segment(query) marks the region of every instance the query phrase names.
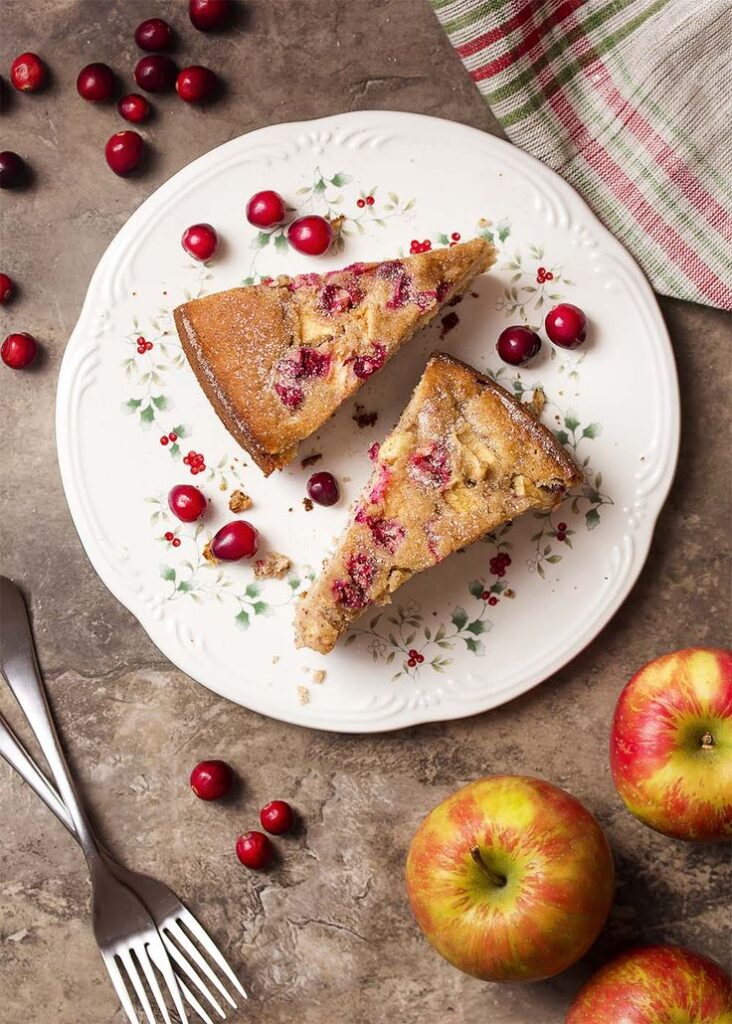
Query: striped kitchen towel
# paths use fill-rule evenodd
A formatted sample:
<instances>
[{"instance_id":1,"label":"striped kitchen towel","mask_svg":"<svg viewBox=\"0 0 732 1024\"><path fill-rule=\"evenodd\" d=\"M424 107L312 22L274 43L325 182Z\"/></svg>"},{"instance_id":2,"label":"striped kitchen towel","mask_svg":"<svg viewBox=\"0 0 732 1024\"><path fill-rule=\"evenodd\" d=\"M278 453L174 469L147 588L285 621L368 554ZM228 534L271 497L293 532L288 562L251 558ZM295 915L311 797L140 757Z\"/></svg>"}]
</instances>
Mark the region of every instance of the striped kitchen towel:
<instances>
[{"instance_id":1,"label":"striped kitchen towel","mask_svg":"<svg viewBox=\"0 0 732 1024\"><path fill-rule=\"evenodd\" d=\"M558 172L582 194L598 216L635 256L659 293L732 311L732 2L728 0L431 0L435 11L457 52L511 141Z\"/></svg>"}]
</instances>

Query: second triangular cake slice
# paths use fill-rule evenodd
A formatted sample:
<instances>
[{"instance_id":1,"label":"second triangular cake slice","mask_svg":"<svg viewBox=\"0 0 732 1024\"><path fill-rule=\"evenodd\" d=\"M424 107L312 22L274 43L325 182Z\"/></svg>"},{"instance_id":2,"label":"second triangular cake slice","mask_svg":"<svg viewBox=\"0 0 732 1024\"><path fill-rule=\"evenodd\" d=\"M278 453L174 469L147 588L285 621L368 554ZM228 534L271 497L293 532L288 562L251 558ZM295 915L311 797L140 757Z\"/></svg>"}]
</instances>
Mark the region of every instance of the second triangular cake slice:
<instances>
[{"instance_id":1,"label":"second triangular cake slice","mask_svg":"<svg viewBox=\"0 0 732 1024\"><path fill-rule=\"evenodd\" d=\"M434 318L443 306L465 290L475 276L492 266L496 254L489 241L480 238L441 249L381 263L359 263L325 274L305 274L292 278L282 277L270 283L237 288L187 302L173 312L184 351L202 387L224 424L267 475L294 459L298 443L316 431L344 401L380 370L415 332Z\"/></svg>"},{"instance_id":2,"label":"second triangular cake slice","mask_svg":"<svg viewBox=\"0 0 732 1024\"><path fill-rule=\"evenodd\" d=\"M399 422L383 444L372 449L375 469L358 502L355 514L318 579L298 603L295 622L297 644L328 654L342 634L370 605L388 603L394 591L413 576L527 511L550 509L561 501L567 489L580 481L579 471L567 452L534 416L500 386L471 367L441 352L432 357Z\"/></svg>"}]
</instances>

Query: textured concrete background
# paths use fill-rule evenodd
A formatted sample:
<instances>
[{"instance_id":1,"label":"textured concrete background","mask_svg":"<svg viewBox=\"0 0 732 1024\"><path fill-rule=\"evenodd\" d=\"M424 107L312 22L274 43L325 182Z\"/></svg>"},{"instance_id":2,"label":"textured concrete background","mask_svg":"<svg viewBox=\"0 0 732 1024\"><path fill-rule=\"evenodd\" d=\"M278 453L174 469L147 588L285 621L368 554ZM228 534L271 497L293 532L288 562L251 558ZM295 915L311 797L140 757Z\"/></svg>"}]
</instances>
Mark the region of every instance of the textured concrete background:
<instances>
[{"instance_id":1,"label":"textured concrete background","mask_svg":"<svg viewBox=\"0 0 732 1024\"><path fill-rule=\"evenodd\" d=\"M4 79L13 56L27 48L39 52L53 68L53 84L42 96L12 96L2 119L2 146L25 154L37 173L32 190L2 196L2 267L20 282L19 300L2 312L3 331L30 330L45 346L45 360L30 374L2 373L2 571L22 582L31 601L40 657L65 742L100 831L124 860L169 882L200 917L240 969L253 997L241 1018L253 1024L402 1021L452 1021L473 1024L558 1024L581 979L609 953L631 942L683 942L723 961L729 954L730 927L721 897L730 883L728 853L668 841L635 823L614 796L606 753L608 722L618 691L636 666L658 653L684 645L724 643L729 631L729 319L714 311L662 300L680 371L684 424L680 469L645 570L625 606L595 642L551 681L502 709L476 718L371 738L332 736L278 724L221 701L172 668L96 577L78 542L62 493L55 457L53 421L56 373L93 269L118 228L153 189L193 158L236 135L269 123L362 108L402 109L439 115L495 132L495 124L423 0L261 0L241 5L237 28L223 36L203 36L189 26L182 1L138 0L4 0L0 62ZM401 882L405 851L411 832L429 808L458 785L491 771L536 773L568 788L597 813L613 844L618 866L618 897L608 927L587 960L556 980L528 987L487 985L460 974L431 951L410 919ZM0 1020L5 1024L118 1024L123 1020L94 944L89 924L89 889L83 860L63 830L3 763L0 768ZM77 71L90 60L106 60L131 84L135 25L158 13L180 28L185 61L211 64L228 83L227 96L206 111L187 108L173 96L154 101L158 115L144 131L155 151L151 169L135 180L116 179L103 164L103 141L123 125L112 109L85 104L74 92ZM236 832L254 825L259 804L277 795L294 801L306 824L301 835L285 840L283 864L260 876L242 870L232 853ZM187 787L188 770L202 756L225 756L244 779L241 793L226 807L195 802ZM16 724L19 716L3 695L0 704Z\"/></svg>"}]
</instances>

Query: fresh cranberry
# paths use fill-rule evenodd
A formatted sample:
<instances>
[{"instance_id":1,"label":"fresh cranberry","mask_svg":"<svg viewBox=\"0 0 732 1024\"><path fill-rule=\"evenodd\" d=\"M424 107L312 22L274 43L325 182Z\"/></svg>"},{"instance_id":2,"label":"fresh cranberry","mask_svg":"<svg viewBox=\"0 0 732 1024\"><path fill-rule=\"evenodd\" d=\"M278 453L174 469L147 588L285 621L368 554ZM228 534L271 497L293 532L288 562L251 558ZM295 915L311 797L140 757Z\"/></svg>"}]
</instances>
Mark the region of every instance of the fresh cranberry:
<instances>
[{"instance_id":1,"label":"fresh cranberry","mask_svg":"<svg viewBox=\"0 0 732 1024\"><path fill-rule=\"evenodd\" d=\"M7 335L0 349L0 356L5 365L13 369L23 369L29 366L36 358L38 347L35 339L30 334L24 332Z\"/></svg>"},{"instance_id":2,"label":"fresh cranberry","mask_svg":"<svg viewBox=\"0 0 732 1024\"><path fill-rule=\"evenodd\" d=\"M501 332L496 345L496 349L501 359L508 364L517 366L525 364L537 354L541 347L541 340L535 332L524 326L510 326Z\"/></svg>"},{"instance_id":3,"label":"fresh cranberry","mask_svg":"<svg viewBox=\"0 0 732 1024\"><path fill-rule=\"evenodd\" d=\"M254 194L247 203L246 210L246 217L250 224L263 228L271 227L283 222L286 215L285 205L281 196L273 190L264 190Z\"/></svg>"},{"instance_id":4,"label":"fresh cranberry","mask_svg":"<svg viewBox=\"0 0 732 1024\"><path fill-rule=\"evenodd\" d=\"M228 21L231 11L231 0L189 0L189 16L194 28L205 32L221 28Z\"/></svg>"},{"instance_id":5,"label":"fresh cranberry","mask_svg":"<svg viewBox=\"0 0 732 1024\"><path fill-rule=\"evenodd\" d=\"M329 221L322 217L315 215L307 215L292 222L287 231L288 240L294 249L300 253L314 256L321 255L329 249L333 240L333 230Z\"/></svg>"},{"instance_id":6,"label":"fresh cranberry","mask_svg":"<svg viewBox=\"0 0 732 1024\"><path fill-rule=\"evenodd\" d=\"M221 760L207 760L199 763L192 770L190 777L190 786L197 797L207 801L217 800L226 795L231 787L233 776L233 771L227 763Z\"/></svg>"},{"instance_id":7,"label":"fresh cranberry","mask_svg":"<svg viewBox=\"0 0 732 1024\"><path fill-rule=\"evenodd\" d=\"M157 54L147 56L140 59L135 68L134 75L135 81L139 87L148 92L155 93L161 93L171 91L176 83L177 69L173 61L167 56Z\"/></svg>"},{"instance_id":8,"label":"fresh cranberry","mask_svg":"<svg viewBox=\"0 0 732 1024\"><path fill-rule=\"evenodd\" d=\"M168 504L171 511L179 520L189 523L198 520L206 508L206 499L199 489L191 485L175 485L168 494Z\"/></svg>"},{"instance_id":9,"label":"fresh cranberry","mask_svg":"<svg viewBox=\"0 0 732 1024\"><path fill-rule=\"evenodd\" d=\"M141 23L136 29L134 39L139 48L148 52L167 50L173 44L174 34L172 28L166 21L160 18L150 18Z\"/></svg>"},{"instance_id":10,"label":"fresh cranberry","mask_svg":"<svg viewBox=\"0 0 732 1024\"><path fill-rule=\"evenodd\" d=\"M586 340L587 319L583 311L577 306L568 303L564 303L555 307L548 312L545 319L545 329L549 338L554 344L567 349L573 349L581 345Z\"/></svg>"},{"instance_id":11,"label":"fresh cranberry","mask_svg":"<svg viewBox=\"0 0 732 1024\"><path fill-rule=\"evenodd\" d=\"M275 800L266 804L260 811L260 821L263 828L274 835L280 835L290 831L294 823L294 815L291 807L287 802L280 800Z\"/></svg>"},{"instance_id":12,"label":"fresh cranberry","mask_svg":"<svg viewBox=\"0 0 732 1024\"><path fill-rule=\"evenodd\" d=\"M236 854L241 863L247 867L256 870L264 869L271 863L274 853L274 849L269 838L259 831L249 831L238 838L236 845Z\"/></svg>"},{"instance_id":13,"label":"fresh cranberry","mask_svg":"<svg viewBox=\"0 0 732 1024\"><path fill-rule=\"evenodd\" d=\"M181 99L189 103L196 103L205 101L215 92L218 82L217 76L209 68L199 65L192 65L182 70L178 75L176 81L176 90Z\"/></svg>"},{"instance_id":14,"label":"fresh cranberry","mask_svg":"<svg viewBox=\"0 0 732 1024\"><path fill-rule=\"evenodd\" d=\"M258 548L258 532L250 523L240 520L236 520L222 527L215 535L211 543L211 551L216 558L225 561L235 561L253 556Z\"/></svg>"},{"instance_id":15,"label":"fresh cranberry","mask_svg":"<svg viewBox=\"0 0 732 1024\"><path fill-rule=\"evenodd\" d=\"M118 111L121 117L129 122L136 123L141 123L148 119L150 111L150 106L147 100L142 96L138 94L129 94L120 99L117 105Z\"/></svg>"},{"instance_id":16,"label":"fresh cranberry","mask_svg":"<svg viewBox=\"0 0 732 1024\"><path fill-rule=\"evenodd\" d=\"M339 499L339 487L335 478L330 472L324 471L314 473L308 480L306 486L309 497L318 504L324 506L331 506L337 503Z\"/></svg>"},{"instance_id":17,"label":"fresh cranberry","mask_svg":"<svg viewBox=\"0 0 732 1024\"><path fill-rule=\"evenodd\" d=\"M4 305L8 303L12 297L14 289L13 281L6 273L0 273L0 305Z\"/></svg>"},{"instance_id":18,"label":"fresh cranberry","mask_svg":"<svg viewBox=\"0 0 732 1024\"><path fill-rule=\"evenodd\" d=\"M28 175L28 170L25 161L16 153L12 151L4 151L0 153L0 188L5 189L10 189L20 187L26 183Z\"/></svg>"},{"instance_id":19,"label":"fresh cranberry","mask_svg":"<svg viewBox=\"0 0 732 1024\"><path fill-rule=\"evenodd\" d=\"M124 130L111 136L107 142L105 149L105 157L110 168L118 175L124 177L132 173L138 166L142 160L144 149L144 143L142 137L136 132L129 130Z\"/></svg>"},{"instance_id":20,"label":"fresh cranberry","mask_svg":"<svg viewBox=\"0 0 732 1024\"><path fill-rule=\"evenodd\" d=\"M109 66L100 62L86 65L80 72L77 78L77 90L80 96L89 102L103 102L112 98L115 88L115 80L113 72Z\"/></svg>"},{"instance_id":21,"label":"fresh cranberry","mask_svg":"<svg viewBox=\"0 0 732 1024\"><path fill-rule=\"evenodd\" d=\"M19 91L35 92L43 88L47 80L47 69L41 58L31 52L25 52L17 57L12 63L10 70L10 78L13 85Z\"/></svg>"},{"instance_id":22,"label":"fresh cranberry","mask_svg":"<svg viewBox=\"0 0 732 1024\"><path fill-rule=\"evenodd\" d=\"M185 251L194 259L204 262L212 258L216 251L218 244L218 237L214 228L210 224L203 223L190 226L183 233L181 243Z\"/></svg>"}]
</instances>

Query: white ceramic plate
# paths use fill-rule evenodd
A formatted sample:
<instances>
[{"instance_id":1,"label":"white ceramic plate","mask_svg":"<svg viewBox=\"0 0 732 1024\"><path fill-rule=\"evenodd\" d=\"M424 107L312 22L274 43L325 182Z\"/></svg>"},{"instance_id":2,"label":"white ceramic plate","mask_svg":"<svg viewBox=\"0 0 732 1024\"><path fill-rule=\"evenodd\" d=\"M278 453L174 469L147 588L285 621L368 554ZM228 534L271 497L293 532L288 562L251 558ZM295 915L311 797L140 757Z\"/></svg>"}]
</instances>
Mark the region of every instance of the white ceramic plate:
<instances>
[{"instance_id":1,"label":"white ceramic plate","mask_svg":"<svg viewBox=\"0 0 732 1024\"><path fill-rule=\"evenodd\" d=\"M97 268L60 373L57 408L58 453L68 502L86 552L109 589L133 612L166 657L210 689L258 712L306 726L349 732L378 731L484 711L520 694L558 670L592 640L621 604L643 566L655 521L675 471L679 432L678 388L670 344L652 292L634 262L565 182L517 149L469 127L405 113L359 112L306 123L275 125L229 142L180 171L137 210L113 241ZM300 452L323 454L316 467L332 470L343 483L340 505L307 511L302 504L309 470L298 463L266 480L219 423L182 356L170 314L187 297L232 287L248 278L338 267L345 263L407 254L413 239L439 244L489 231L499 250L498 264L455 309L460 322L443 338L440 322L422 334L358 394L359 411L379 415L370 427L355 423L356 402L349 402ZM442 346L522 394L541 384L548 399L543 416L584 466L586 487L551 516L518 521L494 540L479 543L401 588L394 605L369 613L327 658L292 646L293 599L331 546L369 470L366 449L393 426L432 350ZM299 209L344 214L344 250L316 261L293 252L279 233L259 234L244 218L245 203L253 191L274 187ZM211 534L228 518L227 495L237 485L254 499L247 516L261 531L266 547L288 554L294 565L288 580L255 582L251 565L208 566L201 551ZM590 341L574 354L548 344L533 365L519 373L499 363L494 347L499 330L511 323L541 324L546 310L560 298L581 305L593 324ZM166 510L165 495L174 482L196 482L214 502L200 528L178 524ZM185 226L212 222L224 243L210 268L190 261L179 244ZM194 477L181 459L189 450L204 454L207 469ZM512 559L501 577L492 571L499 549ZM178 432L180 440L162 445L160 437Z\"/></svg>"}]
</instances>

